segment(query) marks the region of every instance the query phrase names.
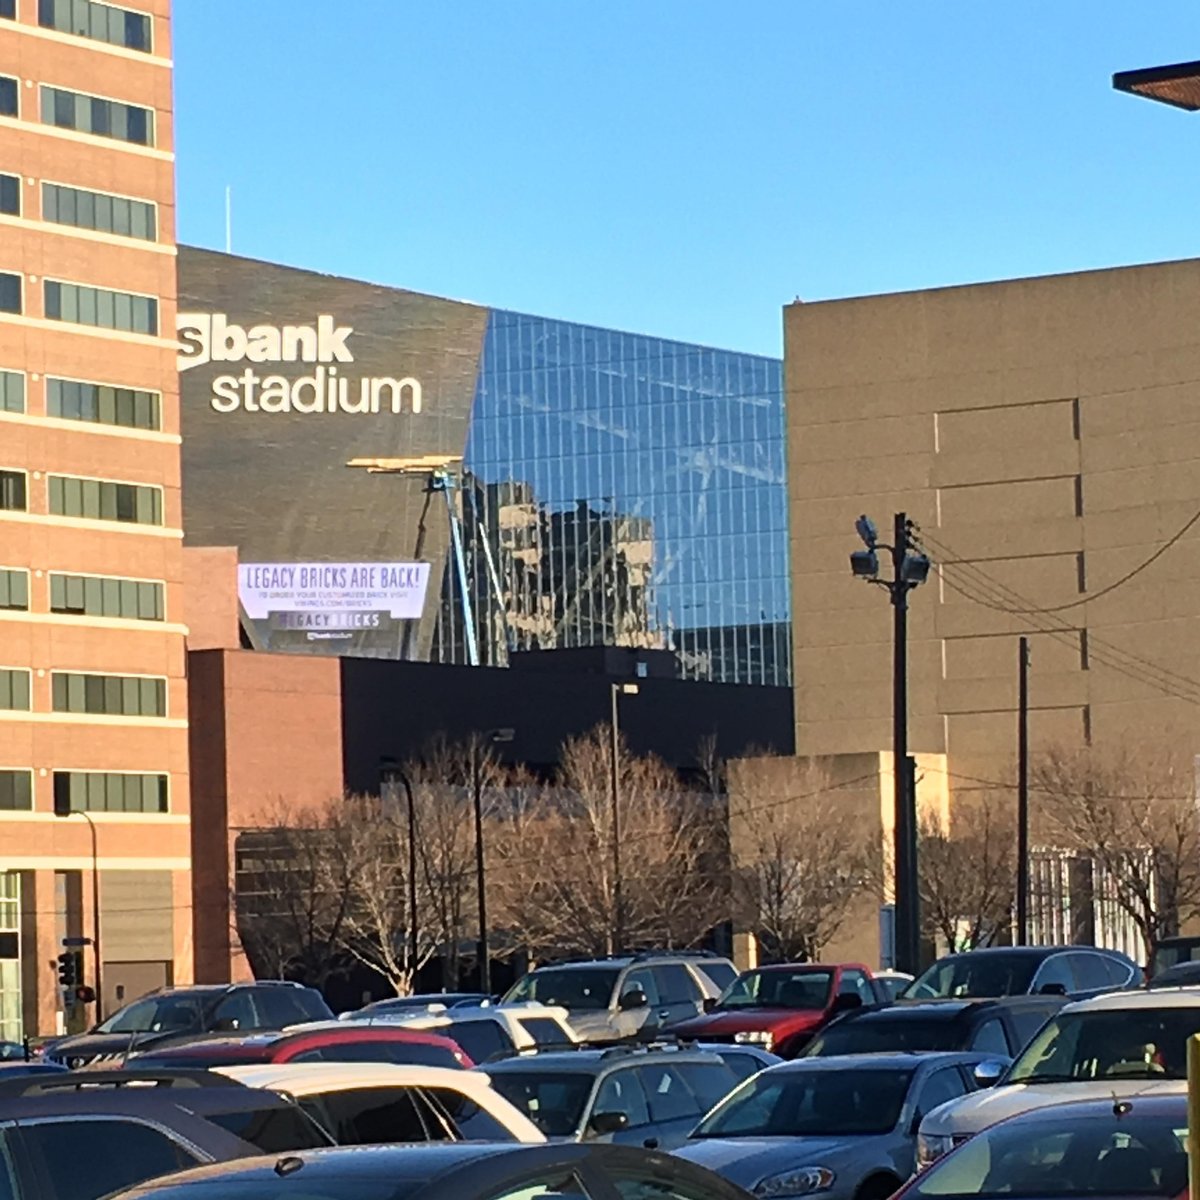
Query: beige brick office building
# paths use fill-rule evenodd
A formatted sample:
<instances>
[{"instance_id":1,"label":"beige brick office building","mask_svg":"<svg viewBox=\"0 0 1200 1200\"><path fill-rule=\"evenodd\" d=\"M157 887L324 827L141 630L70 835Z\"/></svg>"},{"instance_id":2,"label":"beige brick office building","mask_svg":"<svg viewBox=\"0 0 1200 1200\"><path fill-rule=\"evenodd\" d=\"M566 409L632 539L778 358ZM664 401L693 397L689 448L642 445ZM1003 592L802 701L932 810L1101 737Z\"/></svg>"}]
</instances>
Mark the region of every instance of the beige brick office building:
<instances>
[{"instance_id":1,"label":"beige brick office building","mask_svg":"<svg viewBox=\"0 0 1200 1200\"><path fill-rule=\"evenodd\" d=\"M177 376L175 360L175 261L172 79L168 0L142 0L120 7L83 0L0 0L0 1036L54 1031L62 1010L53 961L63 936L92 933L92 846L86 820L54 817L54 795L91 817L97 833L105 1008L163 982L191 979L191 916Z\"/></svg>"},{"instance_id":2,"label":"beige brick office building","mask_svg":"<svg viewBox=\"0 0 1200 1200\"><path fill-rule=\"evenodd\" d=\"M790 306L785 311L797 751L805 755L882 753L881 770L891 769L891 614L885 593L851 577L846 556L859 546L853 521L865 511L890 541L893 513L906 510L923 530L931 556L947 565L912 595L910 623L910 746L914 752L943 756L950 796L1011 776L1016 751L1017 637L1028 632L1032 640L1030 737L1033 750L1053 742L1110 746L1171 738L1186 751L1200 754L1200 524L1127 583L1099 594L1158 550L1200 510L1200 260ZM890 807L890 782L881 780L881 810Z\"/></svg>"}]
</instances>

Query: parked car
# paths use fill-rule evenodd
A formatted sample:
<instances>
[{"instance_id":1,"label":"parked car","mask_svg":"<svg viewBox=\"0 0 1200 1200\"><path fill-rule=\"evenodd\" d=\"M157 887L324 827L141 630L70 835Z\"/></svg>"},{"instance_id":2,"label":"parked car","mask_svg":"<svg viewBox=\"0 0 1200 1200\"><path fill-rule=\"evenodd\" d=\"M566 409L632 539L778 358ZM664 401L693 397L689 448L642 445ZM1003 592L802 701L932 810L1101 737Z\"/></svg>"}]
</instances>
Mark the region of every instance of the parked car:
<instances>
[{"instance_id":1,"label":"parked car","mask_svg":"<svg viewBox=\"0 0 1200 1200\"><path fill-rule=\"evenodd\" d=\"M898 1001L884 1008L846 1012L817 1035L804 1054L815 1056L915 1050L976 1051L1000 1058L1011 1058L1021 1051L1047 1020L1066 1003L1066 997L1048 996L1005 997L993 1000L970 1000Z\"/></svg>"},{"instance_id":2,"label":"parked car","mask_svg":"<svg viewBox=\"0 0 1200 1200\"><path fill-rule=\"evenodd\" d=\"M751 1043L789 1059L796 1056L819 1030L839 1013L849 1009L887 1003L889 999L883 988L876 984L869 969L859 964L831 965L788 964L767 966L741 973L704 1015L672 1025L670 1031L675 1036L714 1042Z\"/></svg>"},{"instance_id":3,"label":"parked car","mask_svg":"<svg viewBox=\"0 0 1200 1200\"><path fill-rule=\"evenodd\" d=\"M881 986L889 999L893 1000L899 997L908 986L913 982L914 976L905 972L889 969L874 972L873 976L877 984Z\"/></svg>"},{"instance_id":4,"label":"parked car","mask_svg":"<svg viewBox=\"0 0 1200 1200\"><path fill-rule=\"evenodd\" d=\"M1151 989L1157 989L1171 987L1191 987L1200 986L1200 961L1187 960L1165 968L1149 980L1146 986Z\"/></svg>"},{"instance_id":5,"label":"parked car","mask_svg":"<svg viewBox=\"0 0 1200 1200\"><path fill-rule=\"evenodd\" d=\"M476 1007L485 1006L494 1002L494 997L486 993L452 992L427 993L398 997L390 997L369 1003L358 1009L340 1013L338 1020L355 1020L372 1019L396 1014L409 1015L457 1007Z\"/></svg>"},{"instance_id":6,"label":"parked car","mask_svg":"<svg viewBox=\"0 0 1200 1200\"><path fill-rule=\"evenodd\" d=\"M757 1195L792 1196L817 1191L833 1200L886 1200L915 1170L916 1136L922 1115L938 1105L976 1089L973 1069L981 1060L981 1055L931 1053L852 1056L840 1059L802 1059L769 1069L741 1086L704 1118L677 1155L713 1170Z\"/></svg>"},{"instance_id":7,"label":"parked car","mask_svg":"<svg viewBox=\"0 0 1200 1200\"><path fill-rule=\"evenodd\" d=\"M768 1068L783 1063L784 1059L757 1046L746 1044L731 1044L698 1042L690 1044L692 1048L717 1055L730 1069L739 1083Z\"/></svg>"},{"instance_id":8,"label":"parked car","mask_svg":"<svg viewBox=\"0 0 1200 1200\"><path fill-rule=\"evenodd\" d=\"M319 1151L280 1158L273 1156L235 1165L194 1170L124 1192L110 1200L447 1200L536 1200L561 1197L565 1200L634 1200L750 1200L748 1193L710 1172L670 1155L620 1145L556 1143L538 1146L443 1144L414 1147Z\"/></svg>"},{"instance_id":9,"label":"parked car","mask_svg":"<svg viewBox=\"0 0 1200 1200\"><path fill-rule=\"evenodd\" d=\"M1160 939L1156 945L1146 973L1149 978L1154 978L1168 968L1185 962L1200 961L1200 935L1178 935Z\"/></svg>"},{"instance_id":10,"label":"parked car","mask_svg":"<svg viewBox=\"0 0 1200 1200\"><path fill-rule=\"evenodd\" d=\"M155 1068L208 1068L240 1064L332 1061L337 1062L389 1062L464 1069L474 1063L455 1041L432 1032L372 1024L345 1023L341 1021L298 1026L282 1032L265 1032L239 1037L212 1035L145 1051L135 1051L126 1064L134 1069Z\"/></svg>"},{"instance_id":11,"label":"parked car","mask_svg":"<svg viewBox=\"0 0 1200 1200\"><path fill-rule=\"evenodd\" d=\"M1093 1100L1060 1104L1017 1115L984 1130L920 1175L898 1194L897 1200L948 1200L1002 1196L1007 1200L1041 1200L1049 1196L1159 1197L1182 1200L1186 1195L1188 1172L1186 1145L1188 1114L1185 1096Z\"/></svg>"},{"instance_id":12,"label":"parked car","mask_svg":"<svg viewBox=\"0 0 1200 1200\"><path fill-rule=\"evenodd\" d=\"M538 1142L545 1140L538 1128L494 1089L488 1076L479 1072L387 1064L295 1063L222 1067L220 1073L248 1087L269 1089L289 1096L340 1145L451 1140L476 1140Z\"/></svg>"},{"instance_id":13,"label":"parked car","mask_svg":"<svg viewBox=\"0 0 1200 1200\"><path fill-rule=\"evenodd\" d=\"M986 998L1032 994L1082 997L1141 985L1143 975L1132 959L1116 951L1078 946L1022 947L985 948L944 956L914 980L902 994L901 999Z\"/></svg>"},{"instance_id":14,"label":"parked car","mask_svg":"<svg viewBox=\"0 0 1200 1200\"><path fill-rule=\"evenodd\" d=\"M294 983L263 981L248 984L210 985L160 989L122 1008L87 1033L58 1039L44 1046L43 1057L73 1068L120 1061L136 1049L165 1045L206 1033L276 1030L307 1021L334 1019L331 1011L319 992Z\"/></svg>"},{"instance_id":15,"label":"parked car","mask_svg":"<svg viewBox=\"0 0 1200 1200\"><path fill-rule=\"evenodd\" d=\"M0 1084L0 1195L6 1200L94 1200L154 1177L201 1164L329 1146L331 1138L293 1103L278 1094L240 1087L227 1079L210 1079L197 1074L186 1080L161 1077L149 1086L128 1087L130 1076L115 1072L62 1072L52 1076L17 1079Z\"/></svg>"},{"instance_id":16,"label":"parked car","mask_svg":"<svg viewBox=\"0 0 1200 1200\"><path fill-rule=\"evenodd\" d=\"M738 1084L732 1069L716 1055L693 1049L622 1047L520 1056L487 1066L493 1087L538 1126L547 1137L581 1141L609 1141L666 1150L682 1144L698 1120Z\"/></svg>"},{"instance_id":17,"label":"parked car","mask_svg":"<svg viewBox=\"0 0 1200 1200\"><path fill-rule=\"evenodd\" d=\"M456 1042L476 1064L483 1064L522 1050L573 1045L578 1041L565 1009L540 1005L517 1005L513 1006L491 1006L482 1009L459 1008L416 1016L399 1016L393 1019L399 1027L437 1033Z\"/></svg>"},{"instance_id":18,"label":"parked car","mask_svg":"<svg viewBox=\"0 0 1200 1200\"><path fill-rule=\"evenodd\" d=\"M540 967L517 981L504 998L504 1003L535 1001L567 1009L572 1029L584 1042L609 1042L652 1034L705 1012L705 1000L716 1000L738 975L731 962L717 956L664 952L557 964Z\"/></svg>"},{"instance_id":19,"label":"parked car","mask_svg":"<svg viewBox=\"0 0 1200 1200\"><path fill-rule=\"evenodd\" d=\"M1148 1095L1181 1093L1186 1088L1186 1044L1189 1037L1200 1032L1200 993L1180 989L1115 993L1067 1005L1047 1023L991 1089L929 1113L922 1125L920 1143L921 1161L928 1163L985 1128L1017 1113L1071 1101L1106 1097L1110 1101Z\"/></svg>"}]
</instances>

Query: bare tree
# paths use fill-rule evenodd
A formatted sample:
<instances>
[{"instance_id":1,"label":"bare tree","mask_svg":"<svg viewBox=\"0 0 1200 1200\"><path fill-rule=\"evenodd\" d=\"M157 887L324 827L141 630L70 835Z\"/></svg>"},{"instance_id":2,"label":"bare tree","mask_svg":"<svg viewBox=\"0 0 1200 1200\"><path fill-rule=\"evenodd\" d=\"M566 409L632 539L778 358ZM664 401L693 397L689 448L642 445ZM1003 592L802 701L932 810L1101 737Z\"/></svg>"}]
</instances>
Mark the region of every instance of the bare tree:
<instances>
[{"instance_id":1,"label":"bare tree","mask_svg":"<svg viewBox=\"0 0 1200 1200\"><path fill-rule=\"evenodd\" d=\"M878 844L853 795L836 787L824 766L818 762L805 763L797 769L763 770L761 760L731 762L729 813L736 879L745 911L758 928L767 956L781 960L810 961L819 957L824 947L836 936L860 895L877 890L880 866Z\"/></svg>"},{"instance_id":2,"label":"bare tree","mask_svg":"<svg viewBox=\"0 0 1200 1200\"><path fill-rule=\"evenodd\" d=\"M1090 857L1103 872L1116 903L1137 926L1151 955L1161 939L1176 932L1182 922L1200 915L1200 823L1191 764L1182 760L1175 748L1140 745L1136 751L1126 745L1104 752L1091 748L1080 750L1052 748L1035 761L1031 775L1038 797L1042 831L1068 848Z\"/></svg>"},{"instance_id":3,"label":"bare tree","mask_svg":"<svg viewBox=\"0 0 1200 1200\"><path fill-rule=\"evenodd\" d=\"M1014 800L1006 795L989 793L976 797L962 797L948 829L935 814L923 814L920 821L919 880L922 916L928 933L940 935L950 950L967 950L991 944L1002 931L1009 928L1015 896L1016 861Z\"/></svg>"}]
</instances>

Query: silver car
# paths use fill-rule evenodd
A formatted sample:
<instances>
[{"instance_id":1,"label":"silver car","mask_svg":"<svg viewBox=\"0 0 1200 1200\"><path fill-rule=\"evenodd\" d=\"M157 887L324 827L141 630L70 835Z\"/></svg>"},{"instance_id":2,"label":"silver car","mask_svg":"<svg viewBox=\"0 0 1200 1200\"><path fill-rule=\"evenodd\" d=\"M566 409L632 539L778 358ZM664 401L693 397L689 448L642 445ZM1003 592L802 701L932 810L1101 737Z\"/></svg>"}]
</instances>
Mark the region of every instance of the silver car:
<instances>
[{"instance_id":1,"label":"silver car","mask_svg":"<svg viewBox=\"0 0 1200 1200\"><path fill-rule=\"evenodd\" d=\"M819 1195L833 1200L886 1200L915 1172L917 1131L924 1113L977 1087L973 1068L984 1059L983 1054L932 1052L925 1053L871 1054L794 1060L762 1072L733 1092L700 1123L677 1155L706 1167L756 1195L776 1197Z\"/></svg>"}]
</instances>

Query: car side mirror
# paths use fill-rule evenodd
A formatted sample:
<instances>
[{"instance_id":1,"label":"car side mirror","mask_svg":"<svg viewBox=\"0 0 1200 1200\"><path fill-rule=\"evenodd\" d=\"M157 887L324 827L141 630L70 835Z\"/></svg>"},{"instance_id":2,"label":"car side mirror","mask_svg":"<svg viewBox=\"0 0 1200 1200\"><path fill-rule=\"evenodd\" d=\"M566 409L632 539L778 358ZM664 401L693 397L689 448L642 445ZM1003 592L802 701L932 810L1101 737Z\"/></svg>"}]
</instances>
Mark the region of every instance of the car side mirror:
<instances>
[{"instance_id":1,"label":"car side mirror","mask_svg":"<svg viewBox=\"0 0 1200 1200\"><path fill-rule=\"evenodd\" d=\"M854 1010L863 1007L863 1002L861 997L856 993L841 993L835 999L833 1005L833 1012L842 1012Z\"/></svg>"},{"instance_id":2,"label":"car side mirror","mask_svg":"<svg viewBox=\"0 0 1200 1200\"><path fill-rule=\"evenodd\" d=\"M995 1086L1003 1076L1007 1068L1007 1064L1001 1060L988 1059L976 1064L972 1071L976 1083L981 1089Z\"/></svg>"},{"instance_id":3,"label":"car side mirror","mask_svg":"<svg viewBox=\"0 0 1200 1200\"><path fill-rule=\"evenodd\" d=\"M614 1111L602 1111L593 1113L588 1125L592 1132L599 1135L605 1135L614 1134L627 1128L629 1124L629 1118L627 1113Z\"/></svg>"},{"instance_id":4,"label":"car side mirror","mask_svg":"<svg viewBox=\"0 0 1200 1200\"><path fill-rule=\"evenodd\" d=\"M705 997L702 1003L703 1011L707 1014L712 1012L717 1006L717 999L710 997Z\"/></svg>"},{"instance_id":5,"label":"car side mirror","mask_svg":"<svg viewBox=\"0 0 1200 1200\"><path fill-rule=\"evenodd\" d=\"M639 989L633 989L623 994L619 1001L619 1009L624 1012L648 1007L649 1002L645 992Z\"/></svg>"},{"instance_id":6,"label":"car side mirror","mask_svg":"<svg viewBox=\"0 0 1200 1200\"><path fill-rule=\"evenodd\" d=\"M1038 994L1042 995L1061 996L1065 996L1068 994L1067 989L1064 984L1056 982L1049 982L1042 985L1038 990Z\"/></svg>"}]
</instances>

